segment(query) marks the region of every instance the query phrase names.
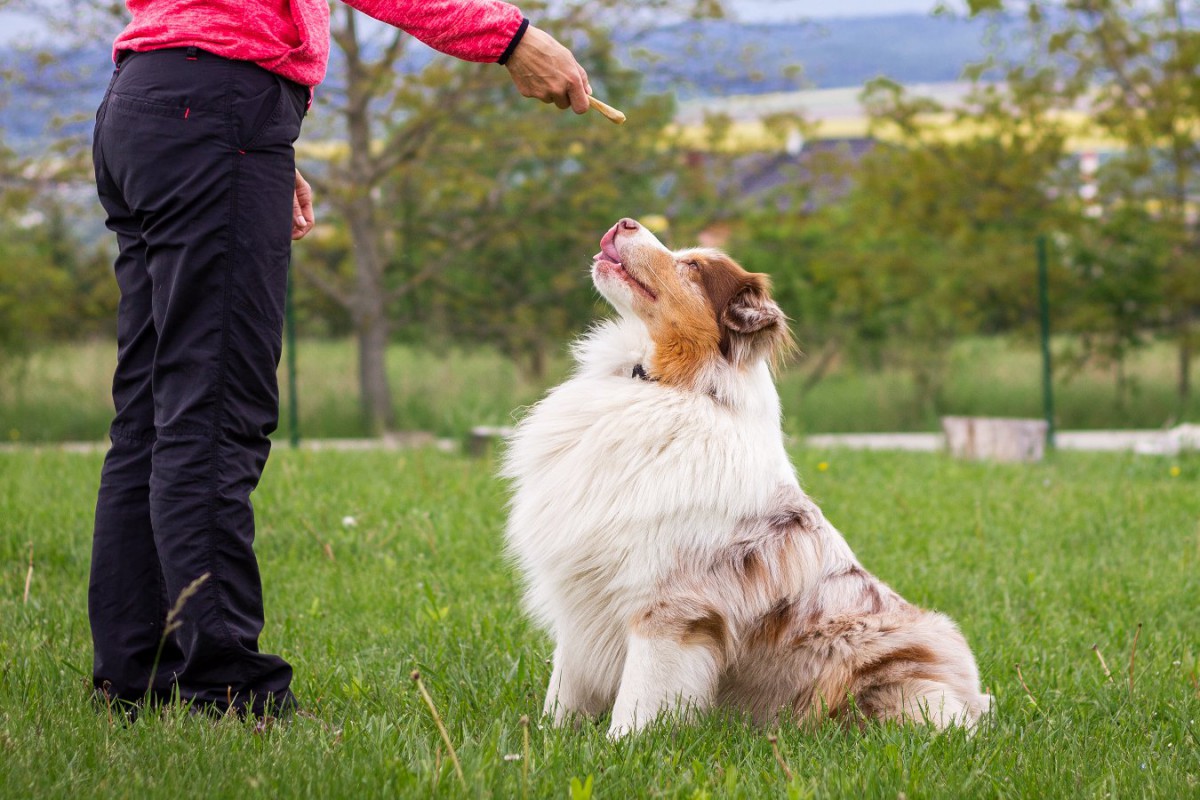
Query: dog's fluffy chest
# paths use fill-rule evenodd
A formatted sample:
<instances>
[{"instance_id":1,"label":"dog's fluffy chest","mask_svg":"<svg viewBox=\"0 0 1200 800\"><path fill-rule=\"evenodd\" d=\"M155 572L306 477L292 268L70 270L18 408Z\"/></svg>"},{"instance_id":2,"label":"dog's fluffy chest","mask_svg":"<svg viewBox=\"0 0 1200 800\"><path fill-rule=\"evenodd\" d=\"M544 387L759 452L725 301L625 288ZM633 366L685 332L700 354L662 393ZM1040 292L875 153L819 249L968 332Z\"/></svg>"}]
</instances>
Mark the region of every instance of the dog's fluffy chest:
<instances>
[{"instance_id":1,"label":"dog's fluffy chest","mask_svg":"<svg viewBox=\"0 0 1200 800\"><path fill-rule=\"evenodd\" d=\"M552 631L570 623L571 617L606 618L619 627L652 596L658 583L684 559L698 559L728 544L740 521L761 513L780 483L796 480L781 441L777 400L768 374L752 377L770 393L751 408L730 407L702 394L678 391L632 377L623 364L597 369L585 362L579 375L556 388L520 423L508 449L504 472L515 484L507 536L510 550L528 580L527 603L534 615Z\"/></svg>"}]
</instances>

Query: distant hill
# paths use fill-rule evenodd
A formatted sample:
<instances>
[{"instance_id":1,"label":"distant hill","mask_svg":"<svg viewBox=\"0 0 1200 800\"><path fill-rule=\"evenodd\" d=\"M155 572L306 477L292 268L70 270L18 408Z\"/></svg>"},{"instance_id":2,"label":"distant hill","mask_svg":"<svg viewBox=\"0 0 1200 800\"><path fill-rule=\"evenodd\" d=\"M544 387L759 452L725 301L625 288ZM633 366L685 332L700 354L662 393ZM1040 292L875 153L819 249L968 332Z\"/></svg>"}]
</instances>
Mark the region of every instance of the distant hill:
<instances>
[{"instance_id":1,"label":"distant hill","mask_svg":"<svg viewBox=\"0 0 1200 800\"><path fill-rule=\"evenodd\" d=\"M987 53L987 40L1012 33L1012 25L991 29L986 21L912 14L882 17L831 19L798 23L751 25L723 21L693 22L659 29L638 41L625 43L628 56L646 69L648 89L661 90L682 81L681 95L690 96L725 94L756 94L807 88L833 88L858 86L883 74L902 83L938 83L959 80L965 65L983 60ZM800 78L787 76L790 68L801 66ZM654 59L638 55L643 50L653 54Z\"/></svg>"},{"instance_id":2,"label":"distant hill","mask_svg":"<svg viewBox=\"0 0 1200 800\"><path fill-rule=\"evenodd\" d=\"M849 18L765 25L721 21L685 23L657 29L634 41L618 38L623 58L643 72L649 91L676 90L681 98L788 91L796 89L857 86L882 74L904 83L931 83L957 80L966 64L981 60L987 52L988 24L982 21L910 14L870 18ZM33 55L12 49L0 50L0 60L30 75L39 74L34 86L7 84L0 95L0 126L6 143L24 150L35 148L51 118L90 117L99 101L110 74L107 44L92 48L63 50L53 70L37 72ZM64 75L84 75L65 93ZM72 126L75 133L87 133L90 121Z\"/></svg>"},{"instance_id":3,"label":"distant hill","mask_svg":"<svg viewBox=\"0 0 1200 800\"><path fill-rule=\"evenodd\" d=\"M24 81L5 82L0 89L0 129L3 133L3 143L21 151L28 151L39 144L39 139L51 121L93 116L101 100L111 72L110 49L102 45L94 48L70 48L55 54L52 64L42 64L37 55L12 48L0 48L0 61L6 68L26 77ZM64 127L68 134L83 134L91 130L91 122L78 121Z\"/></svg>"}]
</instances>

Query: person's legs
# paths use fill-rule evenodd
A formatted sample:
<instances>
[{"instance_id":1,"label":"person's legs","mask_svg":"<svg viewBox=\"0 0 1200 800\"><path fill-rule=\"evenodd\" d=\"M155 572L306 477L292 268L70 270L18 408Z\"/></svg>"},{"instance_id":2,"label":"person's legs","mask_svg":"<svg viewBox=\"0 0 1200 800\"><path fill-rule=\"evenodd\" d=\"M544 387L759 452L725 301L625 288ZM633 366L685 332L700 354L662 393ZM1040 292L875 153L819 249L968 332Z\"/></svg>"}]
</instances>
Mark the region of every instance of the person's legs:
<instances>
[{"instance_id":1,"label":"person's legs","mask_svg":"<svg viewBox=\"0 0 1200 800\"><path fill-rule=\"evenodd\" d=\"M151 372L157 340L151 316L151 286L146 264L146 244L141 235L139 219L125 205L97 150L94 154L98 192L108 216L107 226L117 234L119 250L114 269L121 295L118 313L118 360L113 382L113 396L116 413L110 429L111 446L105 458L96 508L89 593L89 613L94 645L94 686L110 701L138 702L149 692L161 698L169 693L174 674L182 666L182 655L172 637L162 638L168 608L166 588L153 535L149 507L151 453L155 437ZM102 124L106 103L98 112L97 132Z\"/></svg>"},{"instance_id":2,"label":"person's legs","mask_svg":"<svg viewBox=\"0 0 1200 800\"><path fill-rule=\"evenodd\" d=\"M298 134L305 101L303 90L249 64L224 60L196 51L171 50L133 56L123 63L97 132L97 158L140 223L156 340L151 371L154 434L150 455L148 514L168 597L173 603L187 587L196 584L183 606L176 638L184 659L172 667L181 698L222 708L229 704L261 714L269 699L289 705L291 669L281 658L257 651L263 616L261 584L253 548L254 520L249 497L262 473L279 410L275 373L281 349L281 325L290 241L294 161L292 144Z\"/></svg>"}]
</instances>

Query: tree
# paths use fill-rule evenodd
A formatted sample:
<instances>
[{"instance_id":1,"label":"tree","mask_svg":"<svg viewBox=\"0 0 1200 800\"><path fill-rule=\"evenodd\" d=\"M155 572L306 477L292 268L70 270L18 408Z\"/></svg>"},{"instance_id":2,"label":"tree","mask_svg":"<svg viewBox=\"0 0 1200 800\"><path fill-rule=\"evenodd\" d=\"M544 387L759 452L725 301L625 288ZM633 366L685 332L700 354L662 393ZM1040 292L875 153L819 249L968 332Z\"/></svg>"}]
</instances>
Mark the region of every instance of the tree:
<instances>
[{"instance_id":1,"label":"tree","mask_svg":"<svg viewBox=\"0 0 1200 800\"><path fill-rule=\"evenodd\" d=\"M1200 342L1200 230L1191 201L1200 196L1200 27L1200 4L1177 0L1162 0L1154 5L1127 0L1086 0L1075 4L1056 44L1091 78L1096 88L1093 105L1099 125L1126 144L1127 156L1112 168L1132 171L1134 192L1143 207L1160 209L1156 213L1167 236L1165 257L1159 262L1168 322L1178 348L1177 392L1180 414L1187 409L1192 391L1191 364ZM1129 197L1115 197L1113 216L1119 221Z\"/></svg>"},{"instance_id":2,"label":"tree","mask_svg":"<svg viewBox=\"0 0 1200 800\"><path fill-rule=\"evenodd\" d=\"M1170 230L1141 206L1130 204L1083 224L1064 248L1065 261L1074 291L1068 306L1070 328L1082 332L1085 353L1096 353L1115 367L1117 404L1124 409L1129 399L1129 383L1125 371L1126 358L1131 351L1143 344L1148 321L1160 316L1164 304L1163 287L1163 265L1169 256Z\"/></svg>"},{"instance_id":3,"label":"tree","mask_svg":"<svg viewBox=\"0 0 1200 800\"><path fill-rule=\"evenodd\" d=\"M1200 342L1200 228L1195 202L1200 192L1200 4L1184 0L1071 0L1061 6L1036 1L1022 4L1032 29L1049 31L1045 53L1067 77L1065 97L1085 97L1100 131L1119 142L1125 151L1102 168L1101 183L1111 189L1098 197L1095 210L1113 217L1112 225L1120 226L1136 205L1160 222L1166 241L1165 257L1158 260L1166 329L1174 339L1179 351L1177 389L1180 413L1186 413L1192 391L1191 365ZM971 13L997 13L1017 4L988 0L968 0Z\"/></svg>"},{"instance_id":4,"label":"tree","mask_svg":"<svg viewBox=\"0 0 1200 800\"><path fill-rule=\"evenodd\" d=\"M813 271L824 270L846 299L838 304L854 309L855 338L864 343L903 342L902 348L892 348L891 361L905 363L913 376L922 413L931 414L942 411L941 393L949 344L963 333L1007 330L1034 319L1036 306L1033 301L1034 247L1037 234L1061 229L1070 219L1059 202L1066 131L1055 115L1047 88L1054 78L1052 70L1008 67L1003 84L983 79L993 64L983 64L967 71L974 86L958 107L946 108L928 99L913 96L893 82L880 78L862 93L875 136L883 143L860 162L836 239L841 247L810 266Z\"/></svg>"},{"instance_id":5,"label":"tree","mask_svg":"<svg viewBox=\"0 0 1200 800\"><path fill-rule=\"evenodd\" d=\"M591 82L638 120L636 125L615 128L598 120L574 120L544 108L531 111L514 106L511 93L499 99L477 119L486 148L459 144L428 164L430 180L465 187L430 211L457 222L464 231L480 231L474 248L460 252L450 267L439 273L431 315L440 315L451 340L490 342L540 376L545 366L547 345L560 341L592 320L595 307L586 269L604 231L621 217L660 212L667 201L657 190L672 161L660 147L664 128L671 120L672 104L665 98L637 99L634 77L613 68L592 70ZM479 184L478 175L494 157L492 147L508 155L499 173L502 184ZM470 208L494 208L489 218L471 214Z\"/></svg>"},{"instance_id":6,"label":"tree","mask_svg":"<svg viewBox=\"0 0 1200 800\"><path fill-rule=\"evenodd\" d=\"M410 38L399 32L366 31L362 17L348 8L337 9L332 32L338 58L317 110L334 110L339 124L327 127L325 134L344 142L325 163L308 162L310 179L324 201L348 228L354 262L339 274L302 264L303 275L348 310L358 341L362 406L368 430L376 433L396 426L384 359L391 333L413 322L425 301L415 301L416 291L506 242L526 251L525 270L552 269L557 260L530 254L518 235L529 218L587 229L562 215L570 206L570 191L619 196L617 178L645 165L655 131L666 122L665 106L658 102L635 103L636 84L616 67L602 21L621 4L608 2L564 7L559 28L568 32L598 94L604 93L647 127L634 134L619 136L598 116L579 119L541 109L516 95L505 74L493 66L461 64L438 56L418 71L413 70ZM511 348L520 336L494 321L476 330L508 330L502 337ZM522 297L552 303L559 289ZM407 318L395 313L408 307Z\"/></svg>"},{"instance_id":7,"label":"tree","mask_svg":"<svg viewBox=\"0 0 1200 800\"><path fill-rule=\"evenodd\" d=\"M86 335L107 328L116 308L118 291L111 278L111 262L104 248L80 235L77 220L85 218L94 198L78 120L54 118L33 148L28 142L9 143L0 135L0 352L11 364L48 339ZM41 96L51 101L70 90L79 77L58 65L52 58L32 47L15 50L18 57L0 69L3 79L0 106L10 104L13 87L21 85L25 96Z\"/></svg>"}]
</instances>

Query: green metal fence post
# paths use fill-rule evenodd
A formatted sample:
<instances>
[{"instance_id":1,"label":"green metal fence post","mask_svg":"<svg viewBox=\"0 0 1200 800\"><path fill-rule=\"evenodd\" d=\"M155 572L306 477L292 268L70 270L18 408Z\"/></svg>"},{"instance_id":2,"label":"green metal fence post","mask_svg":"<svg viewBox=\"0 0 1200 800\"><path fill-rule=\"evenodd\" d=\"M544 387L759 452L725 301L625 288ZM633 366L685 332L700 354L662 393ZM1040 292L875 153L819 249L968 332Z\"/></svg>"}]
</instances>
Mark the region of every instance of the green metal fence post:
<instances>
[{"instance_id":1,"label":"green metal fence post","mask_svg":"<svg viewBox=\"0 0 1200 800\"><path fill-rule=\"evenodd\" d=\"M1055 445L1055 422L1050 341L1050 316L1049 312L1047 246L1046 237L1043 233L1037 239L1038 289L1040 313L1043 391L1043 410L1047 424L1046 445L1052 449Z\"/></svg>"},{"instance_id":2,"label":"green metal fence post","mask_svg":"<svg viewBox=\"0 0 1200 800\"><path fill-rule=\"evenodd\" d=\"M298 448L300 441L300 436L298 416L298 397L297 386L295 316L293 296L294 275L290 254L289 259L285 301L285 326L287 346L287 370L289 418L289 441L292 448Z\"/></svg>"}]
</instances>

